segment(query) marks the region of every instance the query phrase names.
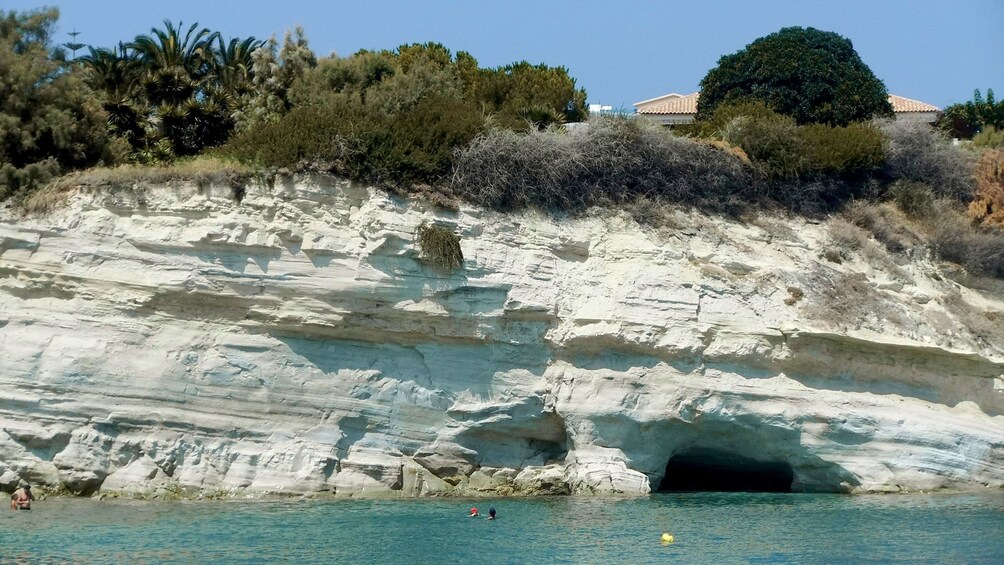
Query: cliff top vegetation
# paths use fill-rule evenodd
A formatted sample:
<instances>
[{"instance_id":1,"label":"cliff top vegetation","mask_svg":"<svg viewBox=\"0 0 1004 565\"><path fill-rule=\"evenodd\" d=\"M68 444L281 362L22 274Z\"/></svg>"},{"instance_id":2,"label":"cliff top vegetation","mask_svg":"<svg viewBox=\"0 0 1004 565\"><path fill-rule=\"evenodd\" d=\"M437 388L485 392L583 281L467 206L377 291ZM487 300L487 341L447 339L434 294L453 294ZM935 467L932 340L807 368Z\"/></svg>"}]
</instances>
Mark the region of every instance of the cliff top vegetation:
<instances>
[{"instance_id":1,"label":"cliff top vegetation","mask_svg":"<svg viewBox=\"0 0 1004 565\"><path fill-rule=\"evenodd\" d=\"M432 195L441 203L464 201L501 210L540 209L571 214L591 206L620 206L638 211L640 221L658 222L651 212L663 205L695 206L715 213L740 214L751 206L812 215L838 212L849 202L894 203L928 234L934 250L978 273L1004 277L1004 186L993 93L945 114L984 129L979 143L956 147L934 128L885 120L884 87L839 34L790 27L756 41L738 53L726 56L707 75L698 123L674 132L628 118L592 119L573 129L563 124L586 120L585 93L564 68L524 62L484 69L471 54L433 43L317 58L301 28L288 32L283 39L225 38L209 29L170 23L111 48L93 49L72 62L50 40L58 10L0 13L0 74L12 78L0 87L0 198L27 210L48 210L76 185L163 181L183 177L229 182L239 202L243 183L267 178L277 170L325 172L402 191ZM811 72L791 75L791 63L804 57Z\"/></svg>"}]
</instances>

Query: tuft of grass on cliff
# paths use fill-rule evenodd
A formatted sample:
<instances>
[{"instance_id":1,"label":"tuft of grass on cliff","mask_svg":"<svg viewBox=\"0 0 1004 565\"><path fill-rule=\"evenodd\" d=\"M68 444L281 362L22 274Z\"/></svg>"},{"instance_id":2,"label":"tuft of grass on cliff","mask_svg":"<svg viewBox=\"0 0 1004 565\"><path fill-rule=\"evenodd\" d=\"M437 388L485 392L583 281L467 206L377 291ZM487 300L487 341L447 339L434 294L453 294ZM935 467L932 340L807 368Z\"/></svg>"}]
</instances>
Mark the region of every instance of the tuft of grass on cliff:
<instances>
[{"instance_id":1,"label":"tuft of grass on cliff","mask_svg":"<svg viewBox=\"0 0 1004 565\"><path fill-rule=\"evenodd\" d=\"M94 190L113 191L142 188L178 182L188 182L203 186L229 186L233 197L238 201L243 197L245 184L260 179L260 170L239 161L209 156L199 156L175 161L168 164L126 164L113 167L96 167L71 173L60 177L35 190L15 199L15 209L25 215L45 215L64 204L69 195L78 190Z\"/></svg>"}]
</instances>

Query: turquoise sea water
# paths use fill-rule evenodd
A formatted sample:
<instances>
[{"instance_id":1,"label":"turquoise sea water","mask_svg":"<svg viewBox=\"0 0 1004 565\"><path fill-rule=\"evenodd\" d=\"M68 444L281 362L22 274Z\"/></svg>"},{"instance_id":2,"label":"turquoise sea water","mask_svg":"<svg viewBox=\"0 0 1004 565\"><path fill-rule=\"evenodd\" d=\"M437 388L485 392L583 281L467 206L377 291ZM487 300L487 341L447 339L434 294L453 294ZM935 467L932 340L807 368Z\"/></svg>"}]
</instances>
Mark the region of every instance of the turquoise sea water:
<instances>
[{"instance_id":1,"label":"turquoise sea water","mask_svg":"<svg viewBox=\"0 0 1004 565\"><path fill-rule=\"evenodd\" d=\"M1004 493L853 496L792 494L686 493L624 499L572 497L524 499L317 500L157 502L61 498L39 501L31 512L3 511L0 562L139 563L620 563L851 563L874 562L1004 563ZM486 514L490 505L498 509L498 521L466 517L472 504ZM674 545L661 546L660 537L664 530L676 536Z\"/></svg>"}]
</instances>

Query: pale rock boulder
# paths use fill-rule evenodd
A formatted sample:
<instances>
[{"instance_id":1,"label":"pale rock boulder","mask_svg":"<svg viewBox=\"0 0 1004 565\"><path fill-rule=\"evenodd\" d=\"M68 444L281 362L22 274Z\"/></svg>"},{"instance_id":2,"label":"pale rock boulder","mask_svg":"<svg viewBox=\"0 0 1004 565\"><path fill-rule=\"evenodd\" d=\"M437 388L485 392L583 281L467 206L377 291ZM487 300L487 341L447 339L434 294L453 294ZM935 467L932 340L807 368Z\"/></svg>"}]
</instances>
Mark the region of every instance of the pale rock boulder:
<instances>
[{"instance_id":1,"label":"pale rock boulder","mask_svg":"<svg viewBox=\"0 0 1004 565\"><path fill-rule=\"evenodd\" d=\"M565 469L563 465L554 464L545 466L528 466L521 470L513 480L514 485L519 493L529 495L559 495L570 494L571 488L567 479Z\"/></svg>"},{"instance_id":2,"label":"pale rock boulder","mask_svg":"<svg viewBox=\"0 0 1004 565\"><path fill-rule=\"evenodd\" d=\"M626 458L621 450L601 447L589 447L573 451L566 459L566 480L574 493L602 494L630 494L635 495L648 494L651 489L649 478L642 473L628 467Z\"/></svg>"},{"instance_id":3,"label":"pale rock boulder","mask_svg":"<svg viewBox=\"0 0 1004 565\"><path fill-rule=\"evenodd\" d=\"M469 476L475 468L478 453L474 450L465 448L453 442L437 440L431 444L418 449L413 456L414 461L431 472L437 477L445 479L450 477L463 476Z\"/></svg>"},{"instance_id":4,"label":"pale rock boulder","mask_svg":"<svg viewBox=\"0 0 1004 565\"><path fill-rule=\"evenodd\" d=\"M408 496L442 496L457 493L455 486L440 478L434 473L411 458L403 457L401 494Z\"/></svg>"},{"instance_id":5,"label":"pale rock boulder","mask_svg":"<svg viewBox=\"0 0 1004 565\"><path fill-rule=\"evenodd\" d=\"M108 475L101 484L101 490L139 496L151 495L170 483L169 477L151 458L143 456Z\"/></svg>"}]
</instances>

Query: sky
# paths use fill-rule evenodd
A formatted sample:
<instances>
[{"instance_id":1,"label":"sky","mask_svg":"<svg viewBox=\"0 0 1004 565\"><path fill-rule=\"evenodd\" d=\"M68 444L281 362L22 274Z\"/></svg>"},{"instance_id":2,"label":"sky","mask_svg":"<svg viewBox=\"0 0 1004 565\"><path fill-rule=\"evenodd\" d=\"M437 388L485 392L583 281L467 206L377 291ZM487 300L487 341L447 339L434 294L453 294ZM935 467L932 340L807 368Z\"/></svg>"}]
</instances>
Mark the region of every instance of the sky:
<instances>
[{"instance_id":1,"label":"sky","mask_svg":"<svg viewBox=\"0 0 1004 565\"><path fill-rule=\"evenodd\" d=\"M588 101L630 110L633 103L672 92L689 93L698 90L701 79L720 57L738 51L757 38L792 25L836 32L851 40L860 57L885 84L889 92L941 106L972 99L974 89L993 89L1004 99L1004 0L607 0L488 0L173 0L153 2L133 0L1 0L0 11L24 11L46 5L61 9L57 40L70 41L69 31L78 31L77 42L106 48L162 27L164 19L202 26L230 37L282 38L284 31L301 24L316 55L347 56L361 49L392 49L402 44L436 41L454 51L469 51L485 68L522 60L566 67L588 95Z\"/></svg>"}]
</instances>

